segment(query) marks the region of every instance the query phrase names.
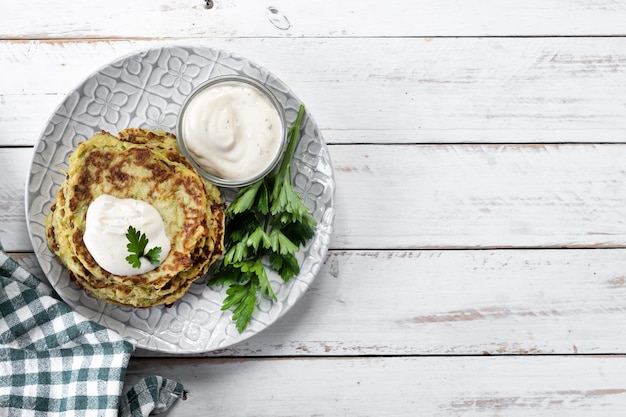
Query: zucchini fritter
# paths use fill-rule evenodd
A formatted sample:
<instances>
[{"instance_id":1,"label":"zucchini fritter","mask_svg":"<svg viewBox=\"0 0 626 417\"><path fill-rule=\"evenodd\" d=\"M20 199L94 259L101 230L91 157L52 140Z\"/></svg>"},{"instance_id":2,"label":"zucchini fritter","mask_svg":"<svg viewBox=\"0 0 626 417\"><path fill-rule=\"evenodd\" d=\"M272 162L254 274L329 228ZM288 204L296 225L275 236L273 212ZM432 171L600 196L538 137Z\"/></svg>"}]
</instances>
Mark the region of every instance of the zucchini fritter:
<instances>
[{"instance_id":1,"label":"zucchini fritter","mask_svg":"<svg viewBox=\"0 0 626 417\"><path fill-rule=\"evenodd\" d=\"M66 267L74 281L92 295L113 304L137 307L150 307L163 304L170 305L183 296L194 281L206 273L209 267L221 255L223 248L224 218L222 199L218 187L201 178L178 150L175 137L168 133L131 128L121 131L117 137L103 132L78 145L70 157L67 175L57 194L57 199L46 219L48 245ZM95 261L83 243L86 213L91 202L103 193L119 198L133 198L148 202L158 210L166 225L166 233L171 242L171 250L159 267L147 273L133 276L118 276L105 271Z\"/></svg>"}]
</instances>

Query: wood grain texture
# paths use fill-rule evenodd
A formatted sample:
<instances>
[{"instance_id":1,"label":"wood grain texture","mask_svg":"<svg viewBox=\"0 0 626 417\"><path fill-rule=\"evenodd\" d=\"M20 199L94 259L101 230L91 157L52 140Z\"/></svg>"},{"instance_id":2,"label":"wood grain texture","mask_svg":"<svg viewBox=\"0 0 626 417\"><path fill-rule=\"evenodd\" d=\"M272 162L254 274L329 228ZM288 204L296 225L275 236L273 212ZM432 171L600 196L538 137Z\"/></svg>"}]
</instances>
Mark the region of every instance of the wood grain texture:
<instances>
[{"instance_id":1,"label":"wood grain texture","mask_svg":"<svg viewBox=\"0 0 626 417\"><path fill-rule=\"evenodd\" d=\"M31 148L0 148L0 240L5 251L32 251L26 220L25 209L25 183L33 152Z\"/></svg>"},{"instance_id":2,"label":"wood grain texture","mask_svg":"<svg viewBox=\"0 0 626 417\"><path fill-rule=\"evenodd\" d=\"M217 354L238 356L313 355L327 356L362 355L436 355L621 353L626 345L626 336L622 330L626 314L623 301L626 297L626 250L489 250L485 251L347 251L331 252L320 274L303 300L275 325L254 339Z\"/></svg>"},{"instance_id":3,"label":"wood grain texture","mask_svg":"<svg viewBox=\"0 0 626 417\"><path fill-rule=\"evenodd\" d=\"M70 3L60 0L30 0L26 3L5 1L0 4L0 15L8 16L0 27L0 38L19 39L92 38L111 38L250 37L295 37L481 36L624 35L623 21L626 17L626 6L620 2L604 0L547 1L537 0L519 0L503 2L496 0L485 0L469 2L459 0L417 1L390 0L383 3L372 0L330 1L256 0L228 1L215 1L212 9L206 9L204 0L153 1L149 0L124 1L120 0L94 3L83 0Z\"/></svg>"},{"instance_id":4,"label":"wood grain texture","mask_svg":"<svg viewBox=\"0 0 626 417\"><path fill-rule=\"evenodd\" d=\"M197 44L233 51L267 68L289 85L318 121L327 143L487 143L626 142L626 85L623 81L626 70L626 38L446 38L424 39L400 38L373 38L181 39L174 42ZM0 145L30 146L34 144L53 110L70 90L98 68L131 52L175 41L114 41L26 42L0 41L0 65L4 76L0 78ZM47 76L40 76L43 67Z\"/></svg>"},{"instance_id":5,"label":"wood grain texture","mask_svg":"<svg viewBox=\"0 0 626 417\"><path fill-rule=\"evenodd\" d=\"M279 321L255 337L227 349L196 356L248 357L335 356L489 355L562 354L620 354L626 345L626 336L622 330L626 315L623 301L626 297L626 249L613 250L489 250L467 251L331 251L320 273L305 296ZM41 277L33 255L18 254L17 260ZM143 357L164 356L139 349L134 355Z\"/></svg>"},{"instance_id":6,"label":"wood grain texture","mask_svg":"<svg viewBox=\"0 0 626 417\"><path fill-rule=\"evenodd\" d=\"M421 249L425 248L562 247L626 247L626 145L602 145L407 145L395 146L373 145L338 145L329 147L337 185L335 228L330 246L335 249ZM0 229L7 251L32 251L26 230L23 198L24 182L33 151L29 148L0 148L0 157L10 162L0 165L0 195L4 197L0 214Z\"/></svg>"},{"instance_id":7,"label":"wood grain texture","mask_svg":"<svg viewBox=\"0 0 626 417\"><path fill-rule=\"evenodd\" d=\"M127 53L170 43L206 45L235 52L269 69L292 88L318 122L329 145L337 182L335 231L327 259L312 287L296 306L267 330L227 350L184 358L136 350L127 373L126 388L143 376L158 374L184 383L187 395L167 416L499 416L623 416L626 402L625 309L626 289L626 32L626 3L604 0L523 0L359 1L217 0L209 11L202 0L74 1L0 1L0 241L23 266L42 277L27 234L24 212L24 187L32 149L50 114L68 92L92 72Z\"/></svg>"},{"instance_id":8,"label":"wood grain texture","mask_svg":"<svg viewBox=\"0 0 626 417\"><path fill-rule=\"evenodd\" d=\"M623 246L626 241L626 226L623 209L626 192L624 180L626 147L622 145L515 145L371 146L339 146L331 148L338 188L336 227L332 242L334 248L389 248L546 247L602 247Z\"/></svg>"},{"instance_id":9,"label":"wood grain texture","mask_svg":"<svg viewBox=\"0 0 626 417\"><path fill-rule=\"evenodd\" d=\"M187 391L186 400L177 402L167 417L202 415L235 417L240 416L277 417L308 416L404 416L408 417L419 416L516 416L539 415L549 417L573 416L622 416L626 393L626 356L594 357L555 357L484 357L340 358L329 360L315 358L210 360L180 359L161 363L155 360L133 359L127 374L127 386L142 376L154 374L179 380Z\"/></svg>"}]
</instances>

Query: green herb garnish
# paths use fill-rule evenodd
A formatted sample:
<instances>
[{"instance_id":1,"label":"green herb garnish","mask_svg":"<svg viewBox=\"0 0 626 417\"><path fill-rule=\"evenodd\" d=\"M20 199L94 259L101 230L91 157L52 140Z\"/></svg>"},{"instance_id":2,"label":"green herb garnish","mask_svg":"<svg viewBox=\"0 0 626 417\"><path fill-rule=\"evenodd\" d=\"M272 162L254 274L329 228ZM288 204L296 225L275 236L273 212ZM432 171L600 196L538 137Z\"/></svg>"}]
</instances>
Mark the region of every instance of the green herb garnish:
<instances>
[{"instance_id":1,"label":"green herb garnish","mask_svg":"<svg viewBox=\"0 0 626 417\"><path fill-rule=\"evenodd\" d=\"M225 251L207 285L229 285L221 310L233 309L233 319L239 332L243 332L248 324L256 306L258 294L272 300L277 300L268 277L265 264L278 273L285 283L300 272L300 268L296 255L297 250L313 237L317 223L292 185L291 163L300 135L300 126L304 113L304 106L300 105L296 120L287 133L288 145L277 173L268 176L240 190L226 211L227 223L225 237Z\"/></svg>"},{"instance_id":2,"label":"green herb garnish","mask_svg":"<svg viewBox=\"0 0 626 417\"><path fill-rule=\"evenodd\" d=\"M137 230L133 227L129 225L126 235L129 242L126 247L130 253L125 259L135 268L140 268L141 264L140 258L144 257L147 258L152 265L159 266L160 262L160 256L162 249L161 247L155 247L144 253L146 247L148 243L148 240L145 234Z\"/></svg>"}]
</instances>

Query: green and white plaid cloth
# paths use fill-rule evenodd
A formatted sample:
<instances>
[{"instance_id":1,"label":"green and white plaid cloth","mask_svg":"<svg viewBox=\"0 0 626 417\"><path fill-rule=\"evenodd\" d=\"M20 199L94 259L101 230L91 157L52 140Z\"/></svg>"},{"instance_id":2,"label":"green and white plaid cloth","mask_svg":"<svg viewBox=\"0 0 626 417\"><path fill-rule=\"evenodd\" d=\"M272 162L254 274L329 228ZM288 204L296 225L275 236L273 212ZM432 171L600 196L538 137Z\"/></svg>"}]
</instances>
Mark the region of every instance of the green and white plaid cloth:
<instances>
[{"instance_id":1,"label":"green and white plaid cloth","mask_svg":"<svg viewBox=\"0 0 626 417\"><path fill-rule=\"evenodd\" d=\"M59 299L50 287L28 272L4 252L0 243L0 416L145 416L166 411L183 393L183 386L176 382L157 376L145 378L135 385L123 396L122 392L127 367L134 346L116 333L80 315Z\"/></svg>"}]
</instances>

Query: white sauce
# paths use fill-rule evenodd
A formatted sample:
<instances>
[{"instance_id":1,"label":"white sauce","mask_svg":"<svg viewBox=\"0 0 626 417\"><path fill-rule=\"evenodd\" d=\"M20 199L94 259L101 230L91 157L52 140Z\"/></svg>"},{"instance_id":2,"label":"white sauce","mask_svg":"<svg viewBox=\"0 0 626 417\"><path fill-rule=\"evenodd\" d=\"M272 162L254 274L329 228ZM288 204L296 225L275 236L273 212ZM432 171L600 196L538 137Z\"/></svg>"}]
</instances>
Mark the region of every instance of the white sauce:
<instances>
[{"instance_id":1,"label":"white sauce","mask_svg":"<svg viewBox=\"0 0 626 417\"><path fill-rule=\"evenodd\" d=\"M130 253L127 248L128 240L126 236L129 226L133 226L137 230L146 235L148 242L145 253L154 247L161 247L160 261L162 262L167 256L171 247L170 241L165 232L165 225L158 211L151 205L143 201L134 199L119 199L110 195L103 195L96 198L89 206L86 216L86 228L83 238L84 243L94 259L103 269L115 275L126 276L142 274L157 268L144 257L140 258L141 262L140 268L135 268L125 259Z\"/></svg>"},{"instance_id":2,"label":"white sauce","mask_svg":"<svg viewBox=\"0 0 626 417\"><path fill-rule=\"evenodd\" d=\"M196 95L187 106L182 121L182 134L186 147L197 164L208 172L227 180L243 180L251 178L265 170L275 158L280 149L283 135L281 120L278 112L267 97L257 89L247 83L230 81L216 84L207 88Z\"/></svg>"}]
</instances>

